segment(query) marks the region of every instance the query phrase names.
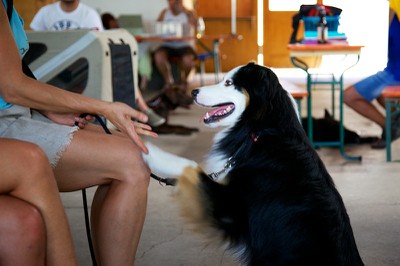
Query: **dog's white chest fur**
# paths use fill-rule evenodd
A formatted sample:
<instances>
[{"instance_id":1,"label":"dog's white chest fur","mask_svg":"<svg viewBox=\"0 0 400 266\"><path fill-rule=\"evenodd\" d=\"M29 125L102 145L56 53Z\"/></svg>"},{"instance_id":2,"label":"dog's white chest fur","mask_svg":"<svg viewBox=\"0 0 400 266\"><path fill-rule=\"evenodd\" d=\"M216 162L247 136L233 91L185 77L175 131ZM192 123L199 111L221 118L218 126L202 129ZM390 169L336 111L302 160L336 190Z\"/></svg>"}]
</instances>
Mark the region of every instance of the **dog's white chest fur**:
<instances>
[{"instance_id":1,"label":"dog's white chest fur","mask_svg":"<svg viewBox=\"0 0 400 266\"><path fill-rule=\"evenodd\" d=\"M216 181L220 181L224 179L229 171L230 170L226 167L227 161L228 163L229 158L226 158L226 156L219 154L211 154L207 159L205 164L206 172Z\"/></svg>"},{"instance_id":2,"label":"dog's white chest fur","mask_svg":"<svg viewBox=\"0 0 400 266\"><path fill-rule=\"evenodd\" d=\"M212 153L211 151L206 158L205 163L205 170L215 181L219 182L223 180L229 172L229 168L226 168L226 164L228 163L229 157L221 152L215 149L212 149ZM221 139L225 137L226 133L225 132L229 129L224 129L216 134L214 138L214 146Z\"/></svg>"}]
</instances>

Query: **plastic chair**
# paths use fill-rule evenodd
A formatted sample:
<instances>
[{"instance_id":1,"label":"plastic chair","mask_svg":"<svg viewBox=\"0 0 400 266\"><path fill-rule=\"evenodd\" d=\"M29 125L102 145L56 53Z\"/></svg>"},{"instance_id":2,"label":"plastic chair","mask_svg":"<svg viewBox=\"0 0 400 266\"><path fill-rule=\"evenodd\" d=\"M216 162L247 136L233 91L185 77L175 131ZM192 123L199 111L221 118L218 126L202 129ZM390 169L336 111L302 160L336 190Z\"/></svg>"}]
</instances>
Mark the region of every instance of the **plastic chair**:
<instances>
[{"instance_id":1,"label":"plastic chair","mask_svg":"<svg viewBox=\"0 0 400 266\"><path fill-rule=\"evenodd\" d=\"M204 84L205 65L205 60L208 58L213 58L214 56L214 54L209 52L207 52L203 53L197 54L197 57L199 61L200 71L200 85L203 86Z\"/></svg>"},{"instance_id":2,"label":"plastic chair","mask_svg":"<svg viewBox=\"0 0 400 266\"><path fill-rule=\"evenodd\" d=\"M386 161L388 162L392 161L391 150L392 134L392 121L393 117L400 115L400 86L389 86L384 88L382 92L382 97L383 97L385 101L386 119L385 125L386 129Z\"/></svg>"}]
</instances>

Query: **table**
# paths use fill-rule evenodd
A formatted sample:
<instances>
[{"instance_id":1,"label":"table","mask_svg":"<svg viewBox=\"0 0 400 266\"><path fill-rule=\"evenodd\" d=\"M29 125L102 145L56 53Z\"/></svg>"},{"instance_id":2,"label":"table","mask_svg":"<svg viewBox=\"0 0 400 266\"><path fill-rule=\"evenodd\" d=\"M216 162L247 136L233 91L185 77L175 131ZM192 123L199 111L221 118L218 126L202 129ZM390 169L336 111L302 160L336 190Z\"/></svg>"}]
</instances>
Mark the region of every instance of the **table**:
<instances>
[{"instance_id":1,"label":"table","mask_svg":"<svg viewBox=\"0 0 400 266\"><path fill-rule=\"evenodd\" d=\"M307 76L307 90L308 94L307 99L307 116L308 130L307 134L314 147L327 146L339 146L341 155L346 159L353 160L361 160L361 156L350 156L345 153L344 148L343 101L343 76L346 71L356 65L359 60L362 46L358 45L340 44L329 43L327 44L289 44L288 47L292 64L306 72ZM325 84L331 85L332 95L332 114L334 117L335 111L334 107L335 105L335 90L338 85L339 88L340 95L339 104L339 121L340 125L339 136L339 140L332 142L317 142L313 141L312 108L312 85ZM338 80L332 72L329 81L320 81L313 79L313 75L310 71L310 67L303 61L297 58L301 56L324 56L326 55L355 55L355 61L350 65L343 69L340 74L339 78Z\"/></svg>"},{"instance_id":2,"label":"table","mask_svg":"<svg viewBox=\"0 0 400 266\"><path fill-rule=\"evenodd\" d=\"M147 35L136 35L134 36L137 42L163 42L184 41L195 40L206 52L212 56L214 64L215 82L219 82L219 76L221 72L220 54L219 45L222 42L227 39L242 39L242 35L230 34L222 34L218 35L203 35L199 37L195 36L184 36L180 37L174 36ZM211 48L205 45L204 41L209 41L210 39L212 42L212 46Z\"/></svg>"}]
</instances>

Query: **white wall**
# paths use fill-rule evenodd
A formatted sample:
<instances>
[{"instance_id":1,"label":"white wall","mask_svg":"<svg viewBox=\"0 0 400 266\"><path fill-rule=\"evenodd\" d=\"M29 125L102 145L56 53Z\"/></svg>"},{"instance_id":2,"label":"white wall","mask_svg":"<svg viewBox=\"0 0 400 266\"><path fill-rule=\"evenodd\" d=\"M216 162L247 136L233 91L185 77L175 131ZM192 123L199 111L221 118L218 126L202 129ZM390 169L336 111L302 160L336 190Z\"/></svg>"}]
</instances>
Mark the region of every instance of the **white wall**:
<instances>
[{"instance_id":1,"label":"white wall","mask_svg":"<svg viewBox=\"0 0 400 266\"><path fill-rule=\"evenodd\" d=\"M339 29L346 33L346 34L350 43L357 44L366 46L362 50L360 61L354 69L350 70L351 72L356 71L363 75L363 76L376 73L377 71L381 70L386 66L387 60L388 23L389 6L388 1L384 0L375 1L377 0L324 0L324 4L338 7L343 10L341 16Z\"/></svg>"}]
</instances>

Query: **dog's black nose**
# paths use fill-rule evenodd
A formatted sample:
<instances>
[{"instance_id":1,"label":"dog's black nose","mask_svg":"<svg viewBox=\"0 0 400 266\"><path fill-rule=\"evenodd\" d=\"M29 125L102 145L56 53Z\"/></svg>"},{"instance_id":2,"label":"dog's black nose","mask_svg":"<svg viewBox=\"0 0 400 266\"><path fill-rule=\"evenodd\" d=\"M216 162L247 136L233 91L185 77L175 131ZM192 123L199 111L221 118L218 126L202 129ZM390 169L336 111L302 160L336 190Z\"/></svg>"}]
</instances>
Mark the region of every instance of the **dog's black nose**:
<instances>
[{"instance_id":1,"label":"dog's black nose","mask_svg":"<svg viewBox=\"0 0 400 266\"><path fill-rule=\"evenodd\" d=\"M193 90L192 90L191 94L194 99L195 99L199 92L199 89L195 89Z\"/></svg>"}]
</instances>

